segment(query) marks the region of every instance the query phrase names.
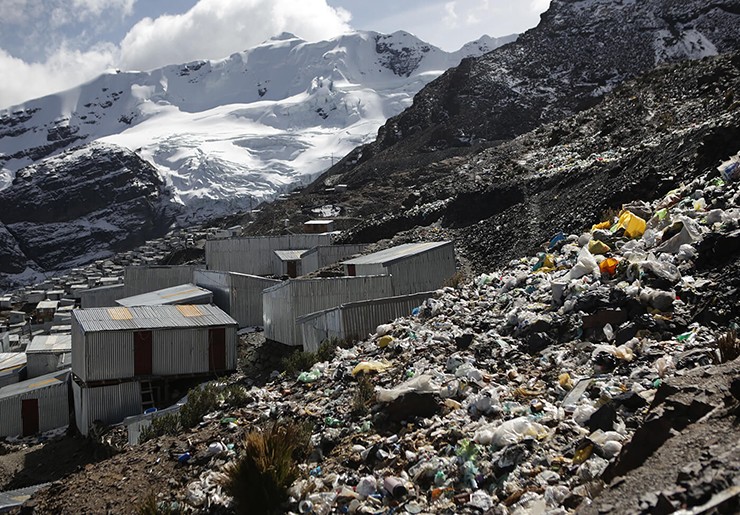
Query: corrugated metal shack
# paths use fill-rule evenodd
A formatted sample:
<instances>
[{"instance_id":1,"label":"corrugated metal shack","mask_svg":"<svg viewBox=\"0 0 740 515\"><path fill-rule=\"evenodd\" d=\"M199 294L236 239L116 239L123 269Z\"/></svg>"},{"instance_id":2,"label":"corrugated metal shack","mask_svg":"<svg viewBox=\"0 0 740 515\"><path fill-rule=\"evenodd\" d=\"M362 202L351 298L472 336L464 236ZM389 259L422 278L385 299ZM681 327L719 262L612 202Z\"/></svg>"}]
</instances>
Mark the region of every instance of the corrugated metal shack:
<instances>
[{"instance_id":1,"label":"corrugated metal shack","mask_svg":"<svg viewBox=\"0 0 740 515\"><path fill-rule=\"evenodd\" d=\"M124 284L115 284L117 285L103 286L94 288L81 292L80 297L80 305L83 309L101 307L112 307L117 305L116 300L124 297Z\"/></svg>"},{"instance_id":2,"label":"corrugated metal shack","mask_svg":"<svg viewBox=\"0 0 740 515\"><path fill-rule=\"evenodd\" d=\"M267 289L263 292L264 323L265 338L286 344L297 346L302 345L302 335L295 321L300 316L343 304L348 302L393 296L392 278L386 275L382 276L348 277L309 279L292 279Z\"/></svg>"},{"instance_id":3,"label":"corrugated metal shack","mask_svg":"<svg viewBox=\"0 0 740 515\"><path fill-rule=\"evenodd\" d=\"M27 358L27 373L29 378L37 377L46 374L53 373L70 365L71 361L72 339L70 334L55 334L51 335L39 335L33 338L26 350Z\"/></svg>"},{"instance_id":4,"label":"corrugated metal shack","mask_svg":"<svg viewBox=\"0 0 740 515\"><path fill-rule=\"evenodd\" d=\"M21 352L16 352L14 353L0 353L0 387L14 384L25 379L26 375L27 357L25 353Z\"/></svg>"},{"instance_id":5,"label":"corrugated metal shack","mask_svg":"<svg viewBox=\"0 0 740 515\"><path fill-rule=\"evenodd\" d=\"M192 282L193 273L196 269L203 268L203 266L187 265L168 266L166 265L150 265L146 266L127 266L124 270L124 294L121 298L128 297Z\"/></svg>"},{"instance_id":6,"label":"corrugated metal shack","mask_svg":"<svg viewBox=\"0 0 740 515\"><path fill-rule=\"evenodd\" d=\"M191 283L166 288L116 300L117 304L127 307L162 305L195 304L211 304L213 296L212 292Z\"/></svg>"},{"instance_id":7,"label":"corrugated metal shack","mask_svg":"<svg viewBox=\"0 0 740 515\"><path fill-rule=\"evenodd\" d=\"M142 390L141 382L132 381L115 384L92 387L80 384L73 380L72 387L75 410L75 419L77 427L83 435L87 435L91 426L96 422L108 425L120 422L127 416L139 414L143 411Z\"/></svg>"},{"instance_id":8,"label":"corrugated metal shack","mask_svg":"<svg viewBox=\"0 0 740 515\"><path fill-rule=\"evenodd\" d=\"M454 247L451 241L417 243L405 244L343 262L346 275L351 276L376 275L385 274L393 276L395 292L398 295L434 290L440 287L456 273L455 264Z\"/></svg>"},{"instance_id":9,"label":"corrugated metal shack","mask_svg":"<svg viewBox=\"0 0 740 515\"><path fill-rule=\"evenodd\" d=\"M301 267L301 255L306 252L306 249L298 250L277 250L273 252L273 274L280 277L286 276L290 278L295 278L303 274Z\"/></svg>"},{"instance_id":10,"label":"corrugated metal shack","mask_svg":"<svg viewBox=\"0 0 740 515\"><path fill-rule=\"evenodd\" d=\"M27 436L69 425L69 403L68 382L71 371L67 370L49 374L1 388L0 390L0 437L15 436Z\"/></svg>"},{"instance_id":11,"label":"corrugated metal shack","mask_svg":"<svg viewBox=\"0 0 740 515\"><path fill-rule=\"evenodd\" d=\"M72 329L73 374L84 382L89 382L158 376L198 374L236 370L236 322L218 307L210 305L178 305L174 306L164 306L101 308L74 311Z\"/></svg>"},{"instance_id":12,"label":"corrugated metal shack","mask_svg":"<svg viewBox=\"0 0 740 515\"><path fill-rule=\"evenodd\" d=\"M331 245L333 234L291 234L282 236L260 237L251 237L216 240L207 240L205 246L207 269L212 270L230 271L254 275L269 275L273 273L273 266L274 250L288 250L309 249L319 245Z\"/></svg>"},{"instance_id":13,"label":"corrugated metal shack","mask_svg":"<svg viewBox=\"0 0 740 515\"><path fill-rule=\"evenodd\" d=\"M301 255L301 267L303 275L307 275L327 266L338 263L347 258L365 251L366 245L362 244L344 244L342 245L321 245L308 250Z\"/></svg>"},{"instance_id":14,"label":"corrugated metal shack","mask_svg":"<svg viewBox=\"0 0 740 515\"><path fill-rule=\"evenodd\" d=\"M194 283L213 292L213 302L237 321L240 327L263 326L263 304L262 293L264 289L279 284L279 280L239 273L205 270L199 270L194 273Z\"/></svg>"},{"instance_id":15,"label":"corrugated metal shack","mask_svg":"<svg viewBox=\"0 0 740 515\"><path fill-rule=\"evenodd\" d=\"M350 341L360 340L375 332L378 325L392 321L399 317L410 315L412 310L420 305L428 298L434 296L434 291L415 294L346 303L336 307L298 317L296 321L302 332L304 350L313 352L317 351L320 344L325 340L333 338Z\"/></svg>"}]
</instances>

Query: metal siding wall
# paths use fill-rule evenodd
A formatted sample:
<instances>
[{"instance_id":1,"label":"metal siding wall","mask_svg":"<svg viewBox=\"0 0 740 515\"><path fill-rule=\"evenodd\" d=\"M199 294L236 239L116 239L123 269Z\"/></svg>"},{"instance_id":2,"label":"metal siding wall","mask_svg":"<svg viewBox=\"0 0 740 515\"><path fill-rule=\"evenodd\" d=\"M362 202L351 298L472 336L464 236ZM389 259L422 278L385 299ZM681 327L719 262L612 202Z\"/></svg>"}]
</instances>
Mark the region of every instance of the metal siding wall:
<instances>
[{"instance_id":1,"label":"metal siding wall","mask_svg":"<svg viewBox=\"0 0 740 515\"><path fill-rule=\"evenodd\" d=\"M0 437L15 436L22 434L21 403L17 397L13 397L0 400Z\"/></svg>"},{"instance_id":2,"label":"metal siding wall","mask_svg":"<svg viewBox=\"0 0 740 515\"><path fill-rule=\"evenodd\" d=\"M191 265L182 265L180 266L127 266L124 271L124 297L132 296L192 282L194 272L198 267Z\"/></svg>"},{"instance_id":3,"label":"metal siding wall","mask_svg":"<svg viewBox=\"0 0 740 515\"><path fill-rule=\"evenodd\" d=\"M232 370L236 370L237 364L237 353L236 349L237 345L237 332L235 327L226 327L226 363L227 369Z\"/></svg>"},{"instance_id":4,"label":"metal siding wall","mask_svg":"<svg viewBox=\"0 0 740 515\"><path fill-rule=\"evenodd\" d=\"M388 273L394 277L394 286L398 295L434 290L440 288L446 280L453 276L455 272L455 261L453 244L448 244L391 264L387 267Z\"/></svg>"},{"instance_id":5,"label":"metal siding wall","mask_svg":"<svg viewBox=\"0 0 740 515\"><path fill-rule=\"evenodd\" d=\"M362 252L366 247L366 245L356 244L358 245L336 245L319 247L318 252L318 266L320 268L337 263L351 256Z\"/></svg>"},{"instance_id":6,"label":"metal siding wall","mask_svg":"<svg viewBox=\"0 0 740 515\"><path fill-rule=\"evenodd\" d=\"M201 270L196 270L193 274L193 281L196 285L207 289L213 292L213 300L214 304L226 312L231 314L231 278L228 272Z\"/></svg>"},{"instance_id":7,"label":"metal siding wall","mask_svg":"<svg viewBox=\"0 0 740 515\"><path fill-rule=\"evenodd\" d=\"M303 255L301 259L301 264L302 270L304 274L309 274L321 268L319 264L320 260L319 252L322 247L319 247Z\"/></svg>"},{"instance_id":8,"label":"metal siding wall","mask_svg":"<svg viewBox=\"0 0 740 515\"><path fill-rule=\"evenodd\" d=\"M298 234L273 237L257 237L214 240L207 240L205 245L206 261L208 269L236 272L257 275L267 275L272 273L274 250L283 250L308 249L320 245L329 245L332 239L332 235L314 235Z\"/></svg>"},{"instance_id":9,"label":"metal siding wall","mask_svg":"<svg viewBox=\"0 0 740 515\"><path fill-rule=\"evenodd\" d=\"M68 394L67 383L63 382L30 391L21 393L10 398L0 400L0 437L11 436L20 436L23 431L21 406L24 399L38 399L39 415L39 433L62 427L69 424Z\"/></svg>"},{"instance_id":10,"label":"metal siding wall","mask_svg":"<svg viewBox=\"0 0 740 515\"><path fill-rule=\"evenodd\" d=\"M85 363L86 372L86 378L80 377L86 381L129 378L134 376L134 350L133 331L107 331L107 332L86 333L86 347L87 359Z\"/></svg>"},{"instance_id":11,"label":"metal siding wall","mask_svg":"<svg viewBox=\"0 0 740 515\"><path fill-rule=\"evenodd\" d=\"M320 343L325 339L334 337L342 339L364 339L370 334L374 333L377 326L403 316L409 316L412 310L422 304L425 299L430 297L433 293L423 293L405 296L385 298L348 303L331 310L325 310L308 319L301 324L301 330L304 337L304 351L316 351Z\"/></svg>"},{"instance_id":12,"label":"metal siding wall","mask_svg":"<svg viewBox=\"0 0 740 515\"><path fill-rule=\"evenodd\" d=\"M124 284L113 286L89 289L80 293L81 303L82 309L100 307L112 307L117 306L116 300L125 297L124 293Z\"/></svg>"},{"instance_id":13,"label":"metal siding wall","mask_svg":"<svg viewBox=\"0 0 740 515\"><path fill-rule=\"evenodd\" d=\"M75 415L75 422L78 429L85 435L87 434L87 431L82 432L83 422L83 410L82 395L80 386L72 379L72 386L73 400Z\"/></svg>"},{"instance_id":14,"label":"metal siding wall","mask_svg":"<svg viewBox=\"0 0 740 515\"><path fill-rule=\"evenodd\" d=\"M152 371L154 375L172 375L201 373L208 372L208 328L195 328L184 330L159 330L153 332L152 353Z\"/></svg>"},{"instance_id":15,"label":"metal siding wall","mask_svg":"<svg viewBox=\"0 0 740 515\"><path fill-rule=\"evenodd\" d=\"M263 326L263 306L262 291L267 288L280 284L279 280L259 277L255 276L236 273L230 273L231 281L231 302L232 310L228 313L239 323L239 327L256 326Z\"/></svg>"},{"instance_id":16,"label":"metal siding wall","mask_svg":"<svg viewBox=\"0 0 740 515\"><path fill-rule=\"evenodd\" d=\"M357 276L388 275L390 272L383 265L379 264L359 264L355 266L356 277Z\"/></svg>"},{"instance_id":17,"label":"metal siding wall","mask_svg":"<svg viewBox=\"0 0 740 515\"><path fill-rule=\"evenodd\" d=\"M299 316L334 307L346 302L393 296L392 278L388 276L354 277L287 281L282 287L264 293L265 324L265 337L289 345L302 345L302 333L295 320Z\"/></svg>"},{"instance_id":18,"label":"metal siding wall","mask_svg":"<svg viewBox=\"0 0 740 515\"><path fill-rule=\"evenodd\" d=\"M56 372L59 361L60 353L45 352L43 353L33 353L27 354L27 375L29 379L50 373Z\"/></svg>"},{"instance_id":19,"label":"metal siding wall","mask_svg":"<svg viewBox=\"0 0 740 515\"><path fill-rule=\"evenodd\" d=\"M37 391L41 394L35 397L39 399L39 431L43 432L65 426L69 424L69 411L68 384L65 382ZM33 398L34 396L28 396Z\"/></svg>"},{"instance_id":20,"label":"metal siding wall","mask_svg":"<svg viewBox=\"0 0 740 515\"><path fill-rule=\"evenodd\" d=\"M86 367L86 355L85 346L86 348L85 336L78 323L76 317L72 316L71 320L72 330L72 369L73 373L80 377L83 381L87 380Z\"/></svg>"},{"instance_id":21,"label":"metal siding wall","mask_svg":"<svg viewBox=\"0 0 740 515\"><path fill-rule=\"evenodd\" d=\"M121 422L125 417L141 413L141 391L139 382L131 382L93 388L80 388L75 384L80 391L75 393L75 409L78 428L83 435L87 435L91 424L97 420L109 425ZM79 394L79 404L77 401Z\"/></svg>"}]
</instances>

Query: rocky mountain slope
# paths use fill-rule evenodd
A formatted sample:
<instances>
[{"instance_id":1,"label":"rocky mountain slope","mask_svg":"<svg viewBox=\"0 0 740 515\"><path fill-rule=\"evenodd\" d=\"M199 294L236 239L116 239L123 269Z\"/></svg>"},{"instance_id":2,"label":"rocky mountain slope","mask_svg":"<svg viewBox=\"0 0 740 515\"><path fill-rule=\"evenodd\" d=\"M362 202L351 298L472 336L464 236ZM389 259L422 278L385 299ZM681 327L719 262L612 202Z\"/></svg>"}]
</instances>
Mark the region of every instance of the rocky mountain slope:
<instances>
[{"instance_id":1,"label":"rocky mountain slope","mask_svg":"<svg viewBox=\"0 0 740 515\"><path fill-rule=\"evenodd\" d=\"M447 156L467 153L482 144L489 145L527 132L542 124L563 118L597 103L603 96L625 80L646 72L659 65L686 59L695 59L740 48L736 29L740 16L740 4L735 0L706 1L702 0L554 0L536 28L529 30L514 43L476 59L467 59L426 87L416 96L412 107L390 120L379 130L376 141L355 150L328 172L326 182L360 184L419 163L429 166Z\"/></svg>"},{"instance_id":2,"label":"rocky mountain slope","mask_svg":"<svg viewBox=\"0 0 740 515\"><path fill-rule=\"evenodd\" d=\"M170 229L181 206L173 201L172 195L155 168L130 150L108 144L91 143L24 168L16 174L12 186L0 192L0 220L4 244L0 249L0 263L4 264L0 285L7 286L16 282L26 282L47 272L71 267L128 249L150 238L160 236Z\"/></svg>"},{"instance_id":3,"label":"rocky mountain slope","mask_svg":"<svg viewBox=\"0 0 740 515\"><path fill-rule=\"evenodd\" d=\"M415 92L466 56L482 54L516 38L495 39L485 36L453 53L445 52L403 31L388 35L371 32L350 33L327 41L308 43L291 34L283 34L253 48L218 61L199 61L142 72L112 71L78 87L0 111L0 163L6 185L19 169L65 149L95 140L127 147L155 166L178 201L184 205L182 223L199 221L212 215L247 209L289 188L309 182L354 147L369 140L384 121L409 106Z\"/></svg>"}]
</instances>

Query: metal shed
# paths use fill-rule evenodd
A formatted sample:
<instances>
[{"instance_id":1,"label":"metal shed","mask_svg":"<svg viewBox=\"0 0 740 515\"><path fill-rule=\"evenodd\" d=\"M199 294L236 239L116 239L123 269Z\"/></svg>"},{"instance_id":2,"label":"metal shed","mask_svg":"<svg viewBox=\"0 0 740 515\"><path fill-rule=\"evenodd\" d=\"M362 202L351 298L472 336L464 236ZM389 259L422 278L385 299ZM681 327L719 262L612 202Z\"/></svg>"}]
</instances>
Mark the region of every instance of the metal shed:
<instances>
[{"instance_id":1,"label":"metal shed","mask_svg":"<svg viewBox=\"0 0 740 515\"><path fill-rule=\"evenodd\" d=\"M126 266L124 272L124 294L120 298L128 297L192 282L193 272L203 266L185 265L168 266L164 265L149 265L147 266Z\"/></svg>"},{"instance_id":2,"label":"metal shed","mask_svg":"<svg viewBox=\"0 0 740 515\"><path fill-rule=\"evenodd\" d=\"M315 234L326 233L334 231L335 224L333 219L318 219L316 220L309 220L303 224L304 229L304 233L311 234Z\"/></svg>"},{"instance_id":3,"label":"metal shed","mask_svg":"<svg viewBox=\"0 0 740 515\"><path fill-rule=\"evenodd\" d=\"M0 353L0 387L2 387L17 383L25 378L27 362L27 357L25 353L21 352L17 352L13 353Z\"/></svg>"},{"instance_id":4,"label":"metal shed","mask_svg":"<svg viewBox=\"0 0 740 515\"><path fill-rule=\"evenodd\" d=\"M346 275L354 276L388 274L393 276L396 295L435 290L443 285L445 281L455 274L455 265L454 246L450 240L440 242L412 243L398 246L343 262Z\"/></svg>"},{"instance_id":5,"label":"metal shed","mask_svg":"<svg viewBox=\"0 0 740 515\"><path fill-rule=\"evenodd\" d=\"M97 421L106 425L121 422L125 417L142 413L142 399L141 384L137 381L93 387L79 384L76 380L72 380L72 389L74 401L75 419L77 427L83 435L87 435L91 426Z\"/></svg>"},{"instance_id":6,"label":"metal shed","mask_svg":"<svg viewBox=\"0 0 740 515\"><path fill-rule=\"evenodd\" d=\"M26 350L27 358L27 373L29 378L37 377L46 374L52 373L69 366L71 359L72 339L70 334L55 334L51 335L41 335L34 337L32 341L28 346Z\"/></svg>"},{"instance_id":7,"label":"metal shed","mask_svg":"<svg viewBox=\"0 0 740 515\"><path fill-rule=\"evenodd\" d=\"M280 283L282 281L257 276L232 272L205 270L199 270L194 273L194 283L213 292L213 302L237 321L240 327L263 326L263 304L262 293L264 289Z\"/></svg>"},{"instance_id":8,"label":"metal shed","mask_svg":"<svg viewBox=\"0 0 740 515\"><path fill-rule=\"evenodd\" d=\"M84 382L167 376L182 376L214 373L236 370L236 336L237 322L215 305L178 305L174 306L159 306L80 309L73 312L72 337L73 373Z\"/></svg>"},{"instance_id":9,"label":"metal shed","mask_svg":"<svg viewBox=\"0 0 740 515\"><path fill-rule=\"evenodd\" d=\"M263 299L265 337L288 345L302 345L302 335L296 321L296 317L354 301L393 296L392 277L382 276L348 277L309 279L292 279L264 290Z\"/></svg>"},{"instance_id":10,"label":"metal shed","mask_svg":"<svg viewBox=\"0 0 740 515\"><path fill-rule=\"evenodd\" d=\"M142 306L166 305L189 304L211 304L213 296L213 292L190 283L171 287L117 300L117 304L127 307Z\"/></svg>"},{"instance_id":11,"label":"metal shed","mask_svg":"<svg viewBox=\"0 0 740 515\"><path fill-rule=\"evenodd\" d=\"M303 274L301 267L301 255L306 252L306 249L300 249L298 250L277 250L273 252L273 274L277 276L286 276L291 278L295 278Z\"/></svg>"},{"instance_id":12,"label":"metal shed","mask_svg":"<svg viewBox=\"0 0 740 515\"><path fill-rule=\"evenodd\" d=\"M115 284L117 285L103 286L94 288L81 292L80 297L80 305L83 309L99 307L109 307L116 306L116 300L124 297L124 284Z\"/></svg>"},{"instance_id":13,"label":"metal shed","mask_svg":"<svg viewBox=\"0 0 740 515\"><path fill-rule=\"evenodd\" d=\"M255 275L269 275L273 273L274 250L286 250L309 249L318 245L331 245L333 235L329 234L288 234L290 235L263 237L251 237L216 240L207 240L205 246L206 262L209 270L229 271Z\"/></svg>"},{"instance_id":14,"label":"metal shed","mask_svg":"<svg viewBox=\"0 0 740 515\"><path fill-rule=\"evenodd\" d=\"M68 382L71 370L66 370L49 374L8 386L0 388L0 436L27 436L69 425L69 405Z\"/></svg>"},{"instance_id":15,"label":"metal shed","mask_svg":"<svg viewBox=\"0 0 740 515\"><path fill-rule=\"evenodd\" d=\"M335 338L343 340L360 340L375 332L378 325L394 320L399 317L410 315L412 310L420 305L428 298L434 296L434 291L415 294L347 303L331 308L299 317L296 321L302 332L304 350L314 352L324 340Z\"/></svg>"},{"instance_id":16,"label":"metal shed","mask_svg":"<svg viewBox=\"0 0 740 515\"><path fill-rule=\"evenodd\" d=\"M308 250L301 255L301 267L303 275L309 274L327 266L338 263L344 259L363 252L366 247L364 244L345 244L343 245L321 245Z\"/></svg>"}]
</instances>

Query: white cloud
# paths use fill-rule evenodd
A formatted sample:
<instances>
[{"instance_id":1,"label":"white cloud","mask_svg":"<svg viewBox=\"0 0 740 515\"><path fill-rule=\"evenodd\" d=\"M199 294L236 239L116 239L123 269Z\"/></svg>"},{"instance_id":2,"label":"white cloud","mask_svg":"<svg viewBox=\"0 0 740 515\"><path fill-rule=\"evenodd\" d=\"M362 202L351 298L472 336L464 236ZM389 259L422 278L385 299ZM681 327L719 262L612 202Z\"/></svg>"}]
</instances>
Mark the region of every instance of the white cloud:
<instances>
[{"instance_id":1,"label":"white cloud","mask_svg":"<svg viewBox=\"0 0 740 515\"><path fill-rule=\"evenodd\" d=\"M445 24L451 27L457 27L457 22L458 16L456 12L456 1L451 1L444 4L444 8L445 14L444 20Z\"/></svg>"},{"instance_id":2,"label":"white cloud","mask_svg":"<svg viewBox=\"0 0 740 515\"><path fill-rule=\"evenodd\" d=\"M69 49L65 47L60 48L43 62L35 63L28 63L12 56L0 48L0 77L12 77L12 80L3 80L0 86L0 108L17 104L26 100L70 88L95 77L114 64L118 50L114 45L101 45L84 52Z\"/></svg>"},{"instance_id":3,"label":"white cloud","mask_svg":"<svg viewBox=\"0 0 740 515\"><path fill-rule=\"evenodd\" d=\"M74 8L95 17L100 16L104 11L109 12L112 10L116 13L126 16L132 13L134 5L137 0L73 0L73 4Z\"/></svg>"},{"instance_id":4,"label":"white cloud","mask_svg":"<svg viewBox=\"0 0 740 515\"><path fill-rule=\"evenodd\" d=\"M155 19L147 18L142 20L132 28L121 43L122 67L129 69L150 69L168 64L185 62L202 58L221 58L248 48L284 31L291 32L307 40L318 40L333 37L349 30L349 14L345 10L332 8L323 0L200 0L190 11L179 15L164 15Z\"/></svg>"}]
</instances>

